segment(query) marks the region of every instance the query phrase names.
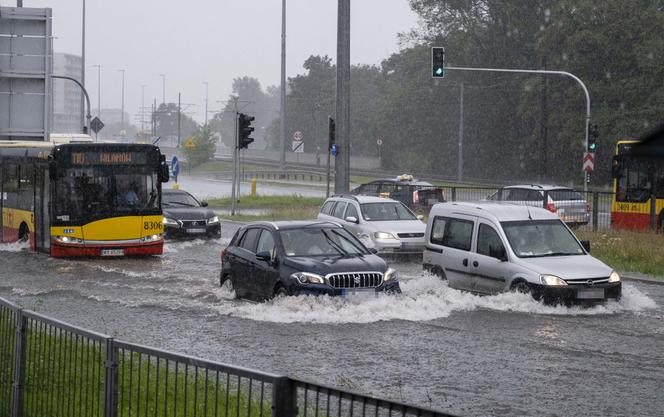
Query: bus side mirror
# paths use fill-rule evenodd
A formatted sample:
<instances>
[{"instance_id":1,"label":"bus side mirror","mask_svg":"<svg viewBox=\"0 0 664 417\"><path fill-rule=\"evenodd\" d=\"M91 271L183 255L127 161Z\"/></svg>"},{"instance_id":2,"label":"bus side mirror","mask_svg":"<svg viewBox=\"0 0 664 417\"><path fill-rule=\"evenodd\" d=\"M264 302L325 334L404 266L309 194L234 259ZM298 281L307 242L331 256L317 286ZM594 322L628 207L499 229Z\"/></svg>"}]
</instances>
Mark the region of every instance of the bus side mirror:
<instances>
[{"instance_id":1,"label":"bus side mirror","mask_svg":"<svg viewBox=\"0 0 664 417\"><path fill-rule=\"evenodd\" d=\"M165 183L169 181L170 171L165 159L165 155L160 155L160 165L159 178L160 182L161 182Z\"/></svg>"},{"instance_id":2,"label":"bus side mirror","mask_svg":"<svg viewBox=\"0 0 664 417\"><path fill-rule=\"evenodd\" d=\"M612 178L618 178L622 176L622 171L619 158L618 155L614 155L612 159L612 167L611 172Z\"/></svg>"}]
</instances>

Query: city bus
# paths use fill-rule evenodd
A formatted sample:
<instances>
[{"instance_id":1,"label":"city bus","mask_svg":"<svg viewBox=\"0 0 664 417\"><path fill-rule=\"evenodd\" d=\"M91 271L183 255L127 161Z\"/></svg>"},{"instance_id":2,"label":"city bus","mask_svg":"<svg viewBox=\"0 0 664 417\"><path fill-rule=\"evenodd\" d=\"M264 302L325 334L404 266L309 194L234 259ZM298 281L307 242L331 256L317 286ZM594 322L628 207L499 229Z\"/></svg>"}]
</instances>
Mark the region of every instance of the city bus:
<instances>
[{"instance_id":1,"label":"city bus","mask_svg":"<svg viewBox=\"0 0 664 417\"><path fill-rule=\"evenodd\" d=\"M53 257L158 255L163 251L163 218L161 208L161 183L168 181L168 167L158 147L145 144L114 144L85 142L80 138L68 139L54 136L50 142L0 142L0 205L2 212L0 223L0 242L27 241L31 250L49 253Z\"/></svg>"},{"instance_id":2,"label":"city bus","mask_svg":"<svg viewBox=\"0 0 664 417\"><path fill-rule=\"evenodd\" d=\"M654 227L661 228L664 224L664 160L633 155L630 151L638 141L630 140L625 140L617 142L612 167L612 176L614 180L614 190L611 213L611 223L613 228L635 230L645 230L651 227L651 221L654 221Z\"/></svg>"}]
</instances>

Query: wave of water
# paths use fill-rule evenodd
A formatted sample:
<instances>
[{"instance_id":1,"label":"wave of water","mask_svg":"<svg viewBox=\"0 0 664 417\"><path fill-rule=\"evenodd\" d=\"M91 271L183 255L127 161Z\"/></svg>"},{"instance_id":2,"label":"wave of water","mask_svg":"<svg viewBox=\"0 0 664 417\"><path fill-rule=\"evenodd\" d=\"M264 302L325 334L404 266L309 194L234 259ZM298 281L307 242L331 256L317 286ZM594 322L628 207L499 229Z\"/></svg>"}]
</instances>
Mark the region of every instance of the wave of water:
<instances>
[{"instance_id":1,"label":"wave of water","mask_svg":"<svg viewBox=\"0 0 664 417\"><path fill-rule=\"evenodd\" d=\"M29 247L29 242L25 242L17 241L18 242L10 243L0 243L0 251L5 252L20 252L25 250L29 250L30 246Z\"/></svg>"}]
</instances>

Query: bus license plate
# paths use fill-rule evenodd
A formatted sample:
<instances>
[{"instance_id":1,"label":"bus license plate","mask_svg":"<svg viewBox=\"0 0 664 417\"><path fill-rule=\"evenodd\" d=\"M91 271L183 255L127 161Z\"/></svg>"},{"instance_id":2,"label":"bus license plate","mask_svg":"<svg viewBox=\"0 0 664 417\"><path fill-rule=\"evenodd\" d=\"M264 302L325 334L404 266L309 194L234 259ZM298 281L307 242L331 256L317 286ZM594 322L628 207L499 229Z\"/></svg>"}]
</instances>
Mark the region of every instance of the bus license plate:
<instances>
[{"instance_id":1,"label":"bus license plate","mask_svg":"<svg viewBox=\"0 0 664 417\"><path fill-rule=\"evenodd\" d=\"M101 256L124 256L124 250L122 249L102 249L101 252Z\"/></svg>"},{"instance_id":2,"label":"bus license plate","mask_svg":"<svg viewBox=\"0 0 664 417\"><path fill-rule=\"evenodd\" d=\"M603 299L604 297L604 289L599 288L597 289L592 289L578 290L577 294L577 298L580 299Z\"/></svg>"},{"instance_id":3,"label":"bus license plate","mask_svg":"<svg viewBox=\"0 0 664 417\"><path fill-rule=\"evenodd\" d=\"M186 229L187 234L188 233L197 234L205 233L207 231L204 229Z\"/></svg>"}]
</instances>

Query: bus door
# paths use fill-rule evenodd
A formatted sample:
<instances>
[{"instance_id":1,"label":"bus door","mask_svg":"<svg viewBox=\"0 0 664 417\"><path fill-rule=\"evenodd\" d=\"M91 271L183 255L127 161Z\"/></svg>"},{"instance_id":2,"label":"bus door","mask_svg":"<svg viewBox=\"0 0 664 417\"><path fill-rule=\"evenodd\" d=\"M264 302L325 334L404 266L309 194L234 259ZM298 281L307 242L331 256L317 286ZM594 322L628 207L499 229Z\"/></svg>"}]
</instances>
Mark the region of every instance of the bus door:
<instances>
[{"instance_id":1,"label":"bus door","mask_svg":"<svg viewBox=\"0 0 664 417\"><path fill-rule=\"evenodd\" d=\"M50 222L48 210L49 196L48 183L48 172L45 165L35 165L34 195L35 237L35 249L38 251L47 251L50 246L50 239L49 234L50 226Z\"/></svg>"}]
</instances>

